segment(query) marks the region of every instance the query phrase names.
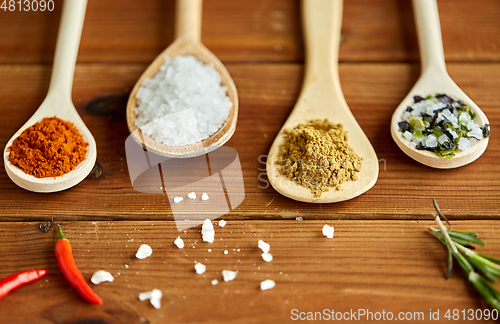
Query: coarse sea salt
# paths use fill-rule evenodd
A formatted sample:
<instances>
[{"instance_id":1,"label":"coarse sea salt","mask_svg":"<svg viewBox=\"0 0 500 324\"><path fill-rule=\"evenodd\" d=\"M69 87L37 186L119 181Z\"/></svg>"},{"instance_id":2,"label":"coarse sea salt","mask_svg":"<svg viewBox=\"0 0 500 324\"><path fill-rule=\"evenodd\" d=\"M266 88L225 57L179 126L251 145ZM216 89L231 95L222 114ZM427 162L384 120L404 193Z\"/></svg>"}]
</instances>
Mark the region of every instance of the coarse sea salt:
<instances>
[{"instance_id":1,"label":"coarse sea salt","mask_svg":"<svg viewBox=\"0 0 500 324\"><path fill-rule=\"evenodd\" d=\"M258 242L258 246L262 251L264 253L268 253L270 250L270 245L262 240L259 240Z\"/></svg>"},{"instance_id":2,"label":"coarse sea salt","mask_svg":"<svg viewBox=\"0 0 500 324\"><path fill-rule=\"evenodd\" d=\"M183 199L183 197L174 197L174 203L178 203L182 201Z\"/></svg>"},{"instance_id":3,"label":"coarse sea salt","mask_svg":"<svg viewBox=\"0 0 500 324\"><path fill-rule=\"evenodd\" d=\"M206 219L203 224L202 227L202 237L203 241L211 243L213 243L215 235L213 224L212 224L210 219Z\"/></svg>"},{"instance_id":4,"label":"coarse sea salt","mask_svg":"<svg viewBox=\"0 0 500 324\"><path fill-rule=\"evenodd\" d=\"M221 220L218 222L218 226L223 227L225 226L227 222L225 220Z\"/></svg>"},{"instance_id":5,"label":"coarse sea salt","mask_svg":"<svg viewBox=\"0 0 500 324\"><path fill-rule=\"evenodd\" d=\"M137 117L134 124L140 128L143 133L164 144L174 146L181 146L193 144L207 138L218 130L226 120L233 105L227 94L227 87L221 85L222 78L212 65L203 63L193 56L178 56L173 59L167 58L156 74L151 78L145 79L136 95L138 106L135 110Z\"/></svg>"},{"instance_id":6,"label":"coarse sea salt","mask_svg":"<svg viewBox=\"0 0 500 324\"><path fill-rule=\"evenodd\" d=\"M188 197L191 199L196 199L196 195L195 192L192 192L188 194Z\"/></svg>"},{"instance_id":7,"label":"coarse sea salt","mask_svg":"<svg viewBox=\"0 0 500 324\"><path fill-rule=\"evenodd\" d=\"M197 262L199 263L196 263L194 267L197 274L203 274L206 270L206 266L204 264Z\"/></svg>"},{"instance_id":8,"label":"coarse sea salt","mask_svg":"<svg viewBox=\"0 0 500 324\"><path fill-rule=\"evenodd\" d=\"M97 285L103 282L112 282L114 281L114 277L108 272L103 270L99 270L93 274L91 278L91 282Z\"/></svg>"},{"instance_id":9,"label":"coarse sea salt","mask_svg":"<svg viewBox=\"0 0 500 324\"><path fill-rule=\"evenodd\" d=\"M161 308L161 304L162 292L158 289L154 289L151 291L139 293L139 300L143 301L149 299L154 308L159 309Z\"/></svg>"},{"instance_id":10,"label":"coarse sea salt","mask_svg":"<svg viewBox=\"0 0 500 324\"><path fill-rule=\"evenodd\" d=\"M205 201L209 199L209 197L207 193L203 193L201 198L204 202Z\"/></svg>"},{"instance_id":11,"label":"coarse sea salt","mask_svg":"<svg viewBox=\"0 0 500 324\"><path fill-rule=\"evenodd\" d=\"M175 245L180 249L182 249L184 247L184 243L182 239L183 238L177 237L175 241L174 242Z\"/></svg>"},{"instance_id":12,"label":"coarse sea salt","mask_svg":"<svg viewBox=\"0 0 500 324\"><path fill-rule=\"evenodd\" d=\"M269 262L271 262L273 259L273 257L271 253L262 253L262 257L264 261Z\"/></svg>"},{"instance_id":13,"label":"coarse sea salt","mask_svg":"<svg viewBox=\"0 0 500 324\"><path fill-rule=\"evenodd\" d=\"M218 284L218 280L217 279L213 279L211 282L212 285L217 285Z\"/></svg>"},{"instance_id":14,"label":"coarse sea salt","mask_svg":"<svg viewBox=\"0 0 500 324\"><path fill-rule=\"evenodd\" d=\"M224 281L226 282L234 280L238 272L237 271L223 270L222 273Z\"/></svg>"},{"instance_id":15,"label":"coarse sea salt","mask_svg":"<svg viewBox=\"0 0 500 324\"><path fill-rule=\"evenodd\" d=\"M260 284L260 289L263 290L267 290L271 289L275 287L275 281L269 279L262 281Z\"/></svg>"},{"instance_id":16,"label":"coarse sea salt","mask_svg":"<svg viewBox=\"0 0 500 324\"><path fill-rule=\"evenodd\" d=\"M145 244L142 244L139 248L136 254L136 258L140 259L144 259L152 255L152 249L149 245Z\"/></svg>"},{"instance_id":17,"label":"coarse sea salt","mask_svg":"<svg viewBox=\"0 0 500 324\"><path fill-rule=\"evenodd\" d=\"M334 236L334 227L329 226L326 223L322 229L323 236L324 235L328 238L333 238Z\"/></svg>"}]
</instances>

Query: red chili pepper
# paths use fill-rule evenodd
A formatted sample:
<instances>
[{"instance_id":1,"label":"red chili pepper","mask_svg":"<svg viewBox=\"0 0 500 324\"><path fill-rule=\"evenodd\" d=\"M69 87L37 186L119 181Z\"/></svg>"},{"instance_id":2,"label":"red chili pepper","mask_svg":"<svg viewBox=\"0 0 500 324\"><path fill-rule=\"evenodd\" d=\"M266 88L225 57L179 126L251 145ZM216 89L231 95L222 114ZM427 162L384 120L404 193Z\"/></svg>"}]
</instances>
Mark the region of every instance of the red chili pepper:
<instances>
[{"instance_id":1,"label":"red chili pepper","mask_svg":"<svg viewBox=\"0 0 500 324\"><path fill-rule=\"evenodd\" d=\"M9 276L1 280L0 281L0 300L4 298L8 294L12 291L20 287L37 280L41 278L47 274L49 270L41 269L35 270L30 270L19 272L15 274Z\"/></svg>"},{"instance_id":2,"label":"red chili pepper","mask_svg":"<svg viewBox=\"0 0 500 324\"><path fill-rule=\"evenodd\" d=\"M92 304L100 305L104 304L102 300L91 288L87 283L75 263L70 242L65 238L59 225L58 226L59 237L56 244L55 251L59 266L62 272L71 285L78 290L82 297Z\"/></svg>"}]
</instances>

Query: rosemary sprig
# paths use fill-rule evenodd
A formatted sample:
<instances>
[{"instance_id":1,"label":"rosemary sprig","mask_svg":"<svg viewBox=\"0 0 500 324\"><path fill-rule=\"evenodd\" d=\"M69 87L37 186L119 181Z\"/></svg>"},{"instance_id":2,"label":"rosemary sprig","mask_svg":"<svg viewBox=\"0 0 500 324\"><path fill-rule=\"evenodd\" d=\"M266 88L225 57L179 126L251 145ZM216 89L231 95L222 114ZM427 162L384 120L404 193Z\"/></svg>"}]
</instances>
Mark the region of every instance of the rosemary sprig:
<instances>
[{"instance_id":1,"label":"rosemary sprig","mask_svg":"<svg viewBox=\"0 0 500 324\"><path fill-rule=\"evenodd\" d=\"M446 277L447 280L451 275L453 263L453 258L455 258L467 277L469 282L473 285L487 303L500 312L500 293L492 285L490 281L496 283L500 274L500 259L476 253L472 244L485 245L483 241L477 238L479 234L471 232L460 232L451 230L451 225L446 217L440 210L434 198L433 204L438 214L435 219L439 229L429 227L428 231L442 242L446 247L448 251L448 267ZM441 221L441 217L445 219L450 229L448 230Z\"/></svg>"}]
</instances>

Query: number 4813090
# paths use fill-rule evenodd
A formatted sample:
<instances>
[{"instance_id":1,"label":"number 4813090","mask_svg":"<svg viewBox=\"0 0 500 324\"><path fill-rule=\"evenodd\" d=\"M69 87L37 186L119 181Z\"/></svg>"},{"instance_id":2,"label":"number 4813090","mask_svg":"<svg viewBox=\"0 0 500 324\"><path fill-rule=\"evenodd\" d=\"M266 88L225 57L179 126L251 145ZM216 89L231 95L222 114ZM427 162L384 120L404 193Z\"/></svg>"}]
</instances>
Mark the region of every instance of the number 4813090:
<instances>
[{"instance_id":1,"label":"number 4813090","mask_svg":"<svg viewBox=\"0 0 500 324\"><path fill-rule=\"evenodd\" d=\"M3 9L3 11L46 11L44 10L53 11L54 9L54 0L16 0L18 1L12 0L4 0L0 6L0 9Z\"/></svg>"}]
</instances>

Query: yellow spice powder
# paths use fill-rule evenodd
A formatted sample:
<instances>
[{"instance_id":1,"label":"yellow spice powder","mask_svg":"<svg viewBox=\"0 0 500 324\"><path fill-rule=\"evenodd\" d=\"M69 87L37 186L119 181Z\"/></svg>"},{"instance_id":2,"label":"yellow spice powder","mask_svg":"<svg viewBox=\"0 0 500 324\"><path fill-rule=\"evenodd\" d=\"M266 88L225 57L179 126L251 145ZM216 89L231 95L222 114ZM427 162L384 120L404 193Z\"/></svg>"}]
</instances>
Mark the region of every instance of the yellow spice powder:
<instances>
[{"instance_id":1,"label":"yellow spice powder","mask_svg":"<svg viewBox=\"0 0 500 324\"><path fill-rule=\"evenodd\" d=\"M361 159L347 143L347 134L344 130L342 124L334 124L327 119L323 120L319 119L296 126L293 130L288 128L284 130L287 141L280 148L280 156L276 163L280 165L279 172L298 184L311 190L314 197L320 197L322 193L328 191L331 187L341 191L340 185L350 180L354 181L358 179L357 173L361 170Z\"/></svg>"}]
</instances>

